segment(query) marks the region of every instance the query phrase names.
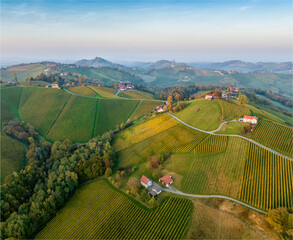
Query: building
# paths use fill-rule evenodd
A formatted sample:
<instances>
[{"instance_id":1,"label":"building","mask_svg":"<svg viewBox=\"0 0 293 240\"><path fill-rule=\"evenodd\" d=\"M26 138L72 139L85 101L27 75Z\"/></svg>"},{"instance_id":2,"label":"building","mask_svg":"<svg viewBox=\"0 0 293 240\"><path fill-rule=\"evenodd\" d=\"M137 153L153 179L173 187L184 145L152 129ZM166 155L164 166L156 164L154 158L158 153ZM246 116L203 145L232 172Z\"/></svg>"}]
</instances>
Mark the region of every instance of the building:
<instances>
[{"instance_id":1,"label":"building","mask_svg":"<svg viewBox=\"0 0 293 240\"><path fill-rule=\"evenodd\" d=\"M145 187L149 192L149 195L153 197L155 197L161 193L161 186L158 184L154 182L150 179L143 175L140 179L141 183L141 185Z\"/></svg>"},{"instance_id":2,"label":"building","mask_svg":"<svg viewBox=\"0 0 293 240\"><path fill-rule=\"evenodd\" d=\"M158 180L160 181L160 182L168 187L170 185L173 183L173 180L171 176L170 175L166 175Z\"/></svg>"},{"instance_id":3,"label":"building","mask_svg":"<svg viewBox=\"0 0 293 240\"><path fill-rule=\"evenodd\" d=\"M223 93L222 96L222 98L227 98L229 96L227 94Z\"/></svg>"},{"instance_id":4,"label":"building","mask_svg":"<svg viewBox=\"0 0 293 240\"><path fill-rule=\"evenodd\" d=\"M258 122L258 117L254 116L252 116L244 115L244 117L239 119L239 121L248 123L255 124Z\"/></svg>"},{"instance_id":5,"label":"building","mask_svg":"<svg viewBox=\"0 0 293 240\"><path fill-rule=\"evenodd\" d=\"M52 84L51 86L52 88L56 88L60 89L59 85L57 84Z\"/></svg>"},{"instance_id":6,"label":"building","mask_svg":"<svg viewBox=\"0 0 293 240\"><path fill-rule=\"evenodd\" d=\"M163 107L164 109L164 105L160 105L156 107L157 112L164 112Z\"/></svg>"},{"instance_id":7,"label":"building","mask_svg":"<svg viewBox=\"0 0 293 240\"><path fill-rule=\"evenodd\" d=\"M134 85L130 84L127 84L126 87L128 89L134 89Z\"/></svg>"},{"instance_id":8,"label":"building","mask_svg":"<svg viewBox=\"0 0 293 240\"><path fill-rule=\"evenodd\" d=\"M207 100L212 100L214 98L213 95L206 95L205 98Z\"/></svg>"},{"instance_id":9,"label":"building","mask_svg":"<svg viewBox=\"0 0 293 240\"><path fill-rule=\"evenodd\" d=\"M122 84L120 84L119 83L118 88L120 91L125 91L126 90L126 86Z\"/></svg>"}]
</instances>

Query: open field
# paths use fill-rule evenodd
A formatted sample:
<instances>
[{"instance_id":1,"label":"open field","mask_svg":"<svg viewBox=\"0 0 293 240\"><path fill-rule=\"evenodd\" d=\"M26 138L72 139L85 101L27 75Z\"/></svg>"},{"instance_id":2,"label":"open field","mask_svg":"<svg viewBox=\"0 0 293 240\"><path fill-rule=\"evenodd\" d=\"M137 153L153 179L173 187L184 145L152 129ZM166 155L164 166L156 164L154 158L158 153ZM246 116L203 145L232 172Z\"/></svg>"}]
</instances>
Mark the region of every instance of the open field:
<instances>
[{"instance_id":1,"label":"open field","mask_svg":"<svg viewBox=\"0 0 293 240\"><path fill-rule=\"evenodd\" d=\"M194 210L192 216L192 221L190 229L187 238L190 239L265 239L259 233L249 227L249 226L239 219L231 215L224 212L205 205L199 202L194 201Z\"/></svg>"},{"instance_id":2,"label":"open field","mask_svg":"<svg viewBox=\"0 0 293 240\"><path fill-rule=\"evenodd\" d=\"M141 100L140 104L139 105L133 114L131 115L130 120L135 120L147 113L154 109L159 105L162 105L163 103L163 102L147 100Z\"/></svg>"},{"instance_id":3,"label":"open field","mask_svg":"<svg viewBox=\"0 0 293 240\"><path fill-rule=\"evenodd\" d=\"M150 210L142 208L140 204L116 190L103 180L101 180L85 185L78 189L70 200L57 216L50 221L47 225L36 237L36 239L132 239L182 239L186 235L192 209L192 205L191 201L184 199L172 197L165 200L158 208Z\"/></svg>"},{"instance_id":4,"label":"open field","mask_svg":"<svg viewBox=\"0 0 293 240\"><path fill-rule=\"evenodd\" d=\"M149 93L144 92L136 90L132 90L130 91L123 91L119 92L118 96L127 98L142 99L153 99L153 95Z\"/></svg>"},{"instance_id":5,"label":"open field","mask_svg":"<svg viewBox=\"0 0 293 240\"><path fill-rule=\"evenodd\" d=\"M293 129L279 124L263 120L258 123L256 128L253 133L252 138L257 141L267 146L276 150L289 156L292 156L293 150Z\"/></svg>"},{"instance_id":6,"label":"open field","mask_svg":"<svg viewBox=\"0 0 293 240\"><path fill-rule=\"evenodd\" d=\"M94 91L87 87L83 86L80 87L70 87L68 90L75 93L83 95L94 96L95 96L98 94L94 92Z\"/></svg>"},{"instance_id":7,"label":"open field","mask_svg":"<svg viewBox=\"0 0 293 240\"><path fill-rule=\"evenodd\" d=\"M113 88L105 87L101 87L89 86L89 88L90 88L94 91L99 95L102 97L107 98L120 98L115 95L115 94L117 91Z\"/></svg>"},{"instance_id":8,"label":"open field","mask_svg":"<svg viewBox=\"0 0 293 240\"><path fill-rule=\"evenodd\" d=\"M285 159L263 149L249 142L249 147L245 162L244 173L242 179L241 188L239 194L239 199L249 204L265 210L280 207L285 207L289 208L293 206L292 192L293 180L293 168L292 161Z\"/></svg>"},{"instance_id":9,"label":"open field","mask_svg":"<svg viewBox=\"0 0 293 240\"><path fill-rule=\"evenodd\" d=\"M51 129L48 133L48 138L55 140L62 140L69 139L74 142L85 142L92 138L92 133L94 125L97 103L98 105L98 99L87 98L74 95L72 95L62 111L60 115Z\"/></svg>"},{"instance_id":10,"label":"open field","mask_svg":"<svg viewBox=\"0 0 293 240\"><path fill-rule=\"evenodd\" d=\"M231 134L240 135L241 133L241 131L247 124L243 122L230 122L226 123L222 126L220 130L215 133L219 134Z\"/></svg>"},{"instance_id":11,"label":"open field","mask_svg":"<svg viewBox=\"0 0 293 240\"><path fill-rule=\"evenodd\" d=\"M221 123L220 119L221 115L221 109L219 105L218 100L214 100L210 101L203 99L197 99L195 100L190 102L190 103L186 108L181 111L177 113L174 113L174 115L186 123L190 125L198 128L203 130L207 130L209 131L217 129ZM194 111L199 108L199 112Z\"/></svg>"},{"instance_id":12,"label":"open field","mask_svg":"<svg viewBox=\"0 0 293 240\"><path fill-rule=\"evenodd\" d=\"M63 91L49 88L25 87L23 89L19 111L19 113L22 119L23 120L32 124L41 134L46 135L51 126L54 122L58 115L61 111L71 95Z\"/></svg>"},{"instance_id":13,"label":"open field","mask_svg":"<svg viewBox=\"0 0 293 240\"><path fill-rule=\"evenodd\" d=\"M121 123L125 123L131 115L139 102L139 100L135 101L136 100L103 99L99 99L98 106L98 114L96 118L96 126L94 131L96 136L112 129L115 129L117 124L120 126Z\"/></svg>"},{"instance_id":14,"label":"open field","mask_svg":"<svg viewBox=\"0 0 293 240\"><path fill-rule=\"evenodd\" d=\"M2 184L5 177L15 171L18 171L24 167L26 162L25 153L25 149L24 145L19 142L8 137L4 136L1 133L1 184Z\"/></svg>"}]
</instances>

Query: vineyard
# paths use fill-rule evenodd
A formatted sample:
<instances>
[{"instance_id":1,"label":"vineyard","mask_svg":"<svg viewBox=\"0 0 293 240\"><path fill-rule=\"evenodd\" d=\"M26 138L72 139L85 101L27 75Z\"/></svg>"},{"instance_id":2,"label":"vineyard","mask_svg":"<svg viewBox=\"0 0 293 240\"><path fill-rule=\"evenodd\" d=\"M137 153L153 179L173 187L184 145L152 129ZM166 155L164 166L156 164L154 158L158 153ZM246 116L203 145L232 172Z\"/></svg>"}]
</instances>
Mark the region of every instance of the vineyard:
<instances>
[{"instance_id":1,"label":"vineyard","mask_svg":"<svg viewBox=\"0 0 293 240\"><path fill-rule=\"evenodd\" d=\"M115 151L119 151L128 147L134 144L144 140L155 135L172 127L178 124L178 123L175 119L165 114L158 116L143 123L126 129L115 137L115 140L113 146L115 150Z\"/></svg>"},{"instance_id":2,"label":"vineyard","mask_svg":"<svg viewBox=\"0 0 293 240\"><path fill-rule=\"evenodd\" d=\"M221 107L222 112L222 116L227 120L238 119L242 116L245 115L250 115L250 113L249 109L243 106L236 105L236 104L224 101L219 101L219 103Z\"/></svg>"},{"instance_id":3,"label":"vineyard","mask_svg":"<svg viewBox=\"0 0 293 240\"><path fill-rule=\"evenodd\" d=\"M133 114L131 115L130 120L132 121L137 119L147 113L152 112L150 111L156 108L156 106L161 105L164 103L159 101L145 100L141 100L140 104L139 105Z\"/></svg>"},{"instance_id":4,"label":"vineyard","mask_svg":"<svg viewBox=\"0 0 293 240\"><path fill-rule=\"evenodd\" d=\"M91 89L84 86L80 86L82 87L70 87L68 90L75 93L83 95L94 96L95 96L98 94L96 93L92 90Z\"/></svg>"},{"instance_id":5,"label":"vineyard","mask_svg":"<svg viewBox=\"0 0 293 240\"><path fill-rule=\"evenodd\" d=\"M192 209L192 204L190 200L172 197L167 199L154 211L147 210L146 207L142 208L128 198L111 187L104 180L100 180L95 182L88 184L78 189L72 198L56 217L52 219L49 223L36 237L36 239L182 239L186 235Z\"/></svg>"},{"instance_id":6,"label":"vineyard","mask_svg":"<svg viewBox=\"0 0 293 240\"><path fill-rule=\"evenodd\" d=\"M247 154L241 186L239 195L239 199L251 205L264 210L280 207L285 207L289 208L293 206L292 190L293 182L292 176L293 168L292 161L283 158L249 142L249 150Z\"/></svg>"},{"instance_id":7,"label":"vineyard","mask_svg":"<svg viewBox=\"0 0 293 240\"><path fill-rule=\"evenodd\" d=\"M125 91L119 92L118 96L127 98L142 99L153 99L153 95L149 93L144 92L136 90L132 90L130 91Z\"/></svg>"},{"instance_id":8,"label":"vineyard","mask_svg":"<svg viewBox=\"0 0 293 240\"><path fill-rule=\"evenodd\" d=\"M220 152L225 150L227 146L228 142L228 137L226 136L208 135L208 137L203 141L195 148L195 152L198 153L204 153L202 154L211 153Z\"/></svg>"},{"instance_id":9,"label":"vineyard","mask_svg":"<svg viewBox=\"0 0 293 240\"><path fill-rule=\"evenodd\" d=\"M292 156L293 146L292 140L293 134L293 129L285 126L263 120L257 124L257 126L255 130L254 130L252 138L259 142L264 144L270 147L287 155Z\"/></svg>"},{"instance_id":10,"label":"vineyard","mask_svg":"<svg viewBox=\"0 0 293 240\"><path fill-rule=\"evenodd\" d=\"M241 179L245 161L245 156L247 149L247 141L237 138L229 138L227 149L225 152L214 154L207 153L206 155L199 155L192 152L188 154L176 154L171 157L170 161L165 167L168 171L177 173L183 176L182 182L180 188L184 192L198 194L217 194L229 196L237 198L241 182Z\"/></svg>"},{"instance_id":11,"label":"vineyard","mask_svg":"<svg viewBox=\"0 0 293 240\"><path fill-rule=\"evenodd\" d=\"M189 152L193 150L197 144L203 140L208 134L196 131L190 131L190 129L184 125L179 124L163 132L131 146L117 153L119 157L121 167L127 167L144 161L150 156L161 154L174 153L180 153Z\"/></svg>"},{"instance_id":12,"label":"vineyard","mask_svg":"<svg viewBox=\"0 0 293 240\"><path fill-rule=\"evenodd\" d=\"M104 87L99 87L91 86L88 88L90 88L100 96L106 98L119 98L115 95L116 91L116 90L112 88Z\"/></svg>"}]
</instances>

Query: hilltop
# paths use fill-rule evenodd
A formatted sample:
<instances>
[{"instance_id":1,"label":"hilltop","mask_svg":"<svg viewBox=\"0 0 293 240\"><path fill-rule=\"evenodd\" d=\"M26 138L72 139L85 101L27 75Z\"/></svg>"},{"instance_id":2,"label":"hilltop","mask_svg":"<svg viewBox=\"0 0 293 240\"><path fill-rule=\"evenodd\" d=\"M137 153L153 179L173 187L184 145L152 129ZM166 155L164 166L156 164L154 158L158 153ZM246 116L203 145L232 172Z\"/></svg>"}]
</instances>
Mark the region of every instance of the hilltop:
<instances>
[{"instance_id":1,"label":"hilltop","mask_svg":"<svg viewBox=\"0 0 293 240\"><path fill-rule=\"evenodd\" d=\"M111 67L118 66L118 65L111 62L105 59L98 57L95 58L90 60L84 59L74 62L75 66L76 65L87 67Z\"/></svg>"}]
</instances>

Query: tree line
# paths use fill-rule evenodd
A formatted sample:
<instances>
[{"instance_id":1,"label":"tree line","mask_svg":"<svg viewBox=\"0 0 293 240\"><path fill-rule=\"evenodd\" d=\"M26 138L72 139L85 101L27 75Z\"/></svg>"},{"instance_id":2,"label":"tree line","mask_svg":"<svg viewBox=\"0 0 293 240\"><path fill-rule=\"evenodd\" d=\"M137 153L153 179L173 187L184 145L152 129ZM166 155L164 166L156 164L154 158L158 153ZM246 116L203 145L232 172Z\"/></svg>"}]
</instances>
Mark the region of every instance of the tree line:
<instances>
[{"instance_id":1,"label":"tree line","mask_svg":"<svg viewBox=\"0 0 293 240\"><path fill-rule=\"evenodd\" d=\"M110 143L112 137L111 133L107 133L92 139L87 143L80 145L72 144L68 139L62 142L58 141L51 143L42 140L30 124L14 120L3 125L3 131L7 134L29 145L29 148L26 154L27 162L27 166L18 172L15 172L5 178L4 183L1 187L1 238L19 238L24 239L31 238L62 208L79 184L96 177L104 175L106 169L110 170L115 165L116 157Z\"/></svg>"}]
</instances>

